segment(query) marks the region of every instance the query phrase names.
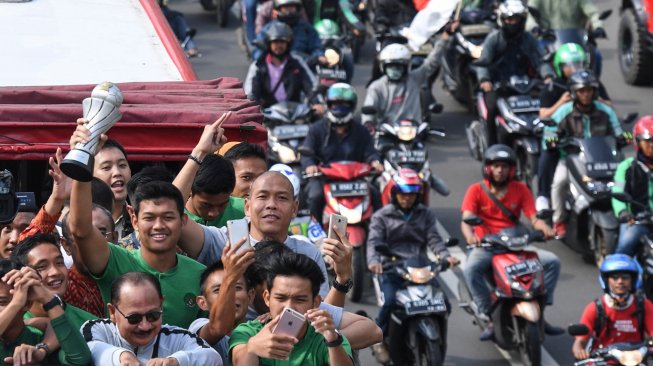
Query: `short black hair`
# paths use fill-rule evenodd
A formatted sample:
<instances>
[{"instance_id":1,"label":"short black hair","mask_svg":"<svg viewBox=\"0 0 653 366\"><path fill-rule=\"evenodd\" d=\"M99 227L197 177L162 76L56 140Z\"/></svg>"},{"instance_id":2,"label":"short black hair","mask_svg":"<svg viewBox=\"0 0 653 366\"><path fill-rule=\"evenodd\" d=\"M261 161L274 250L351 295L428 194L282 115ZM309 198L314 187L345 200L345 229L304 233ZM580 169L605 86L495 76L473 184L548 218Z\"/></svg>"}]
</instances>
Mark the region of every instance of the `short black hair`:
<instances>
[{"instance_id":1,"label":"short black hair","mask_svg":"<svg viewBox=\"0 0 653 366\"><path fill-rule=\"evenodd\" d=\"M282 251L280 254L269 257L266 267L266 279L268 291L272 289L274 279L278 276L294 277L295 276L307 279L311 282L312 295L315 296L319 294L320 286L325 280L323 273L317 263L312 259L305 255L289 251Z\"/></svg>"},{"instance_id":2,"label":"short black hair","mask_svg":"<svg viewBox=\"0 0 653 366\"><path fill-rule=\"evenodd\" d=\"M214 272L220 270L224 270L224 266L223 262L220 260L205 268L200 277L200 290L201 294L205 295L206 283L206 282L209 276Z\"/></svg>"},{"instance_id":3,"label":"short black hair","mask_svg":"<svg viewBox=\"0 0 653 366\"><path fill-rule=\"evenodd\" d=\"M281 254L285 252L292 252L292 250L284 244L274 240L264 240L257 243L255 247L255 261L245 270L245 276L249 287L251 287L266 282L268 269L267 264L270 257Z\"/></svg>"},{"instance_id":4,"label":"short black hair","mask_svg":"<svg viewBox=\"0 0 653 366\"><path fill-rule=\"evenodd\" d=\"M0 259L0 278L4 277L7 274L12 270L21 268L24 267L15 261L16 260L10 259Z\"/></svg>"},{"instance_id":5,"label":"short black hair","mask_svg":"<svg viewBox=\"0 0 653 366\"><path fill-rule=\"evenodd\" d=\"M160 299L163 299L163 297L160 283L158 279L150 273L142 272L126 272L112 281L110 292L110 302L115 305L119 304L120 296L120 292L124 284L139 285L145 283L150 283L155 289Z\"/></svg>"},{"instance_id":6,"label":"short black hair","mask_svg":"<svg viewBox=\"0 0 653 366\"><path fill-rule=\"evenodd\" d=\"M121 152L124 156L126 160L128 160L128 156L125 149L117 140L111 139L107 139L103 146L101 147L100 151L110 148L115 148L121 151Z\"/></svg>"},{"instance_id":7,"label":"short black hair","mask_svg":"<svg viewBox=\"0 0 653 366\"><path fill-rule=\"evenodd\" d=\"M113 211L114 199L114 195L112 190L110 186L100 179L94 176L91 182L92 199L93 203L95 203L105 208L111 212Z\"/></svg>"},{"instance_id":8,"label":"short black hair","mask_svg":"<svg viewBox=\"0 0 653 366\"><path fill-rule=\"evenodd\" d=\"M131 177L127 184L127 193L130 204L135 205L135 192L140 185L154 181L162 181L172 183L175 177L165 168L157 166L146 166Z\"/></svg>"},{"instance_id":9,"label":"short black hair","mask_svg":"<svg viewBox=\"0 0 653 366\"><path fill-rule=\"evenodd\" d=\"M137 217L140 207L140 203L145 200L153 200L165 198L173 200L176 204L180 216L184 216L184 202L180 191L172 183L160 181L152 181L138 187L135 193L135 203L133 206L134 213Z\"/></svg>"},{"instance_id":10,"label":"short black hair","mask_svg":"<svg viewBox=\"0 0 653 366\"><path fill-rule=\"evenodd\" d=\"M259 145L247 142L242 142L237 144L232 147L224 154L224 158L229 159L232 163L236 161L241 159L254 157L266 161L266 157L265 150Z\"/></svg>"},{"instance_id":11,"label":"short black hair","mask_svg":"<svg viewBox=\"0 0 653 366\"><path fill-rule=\"evenodd\" d=\"M42 233L38 233L27 237L20 242L14 249L11 257L14 261L23 266L29 266L27 258L30 252L37 246L43 244L50 244L54 246L60 251L60 247L57 240L57 239L54 235L50 234Z\"/></svg>"},{"instance_id":12,"label":"short black hair","mask_svg":"<svg viewBox=\"0 0 653 366\"><path fill-rule=\"evenodd\" d=\"M61 221L61 235L66 241L70 241L74 239L70 231L70 228L68 224L69 220L69 212L67 212ZM110 228L112 232L115 231L115 223L113 219L112 215L110 211L104 207L96 203L93 203L92 210L98 209L102 212L108 217L111 224Z\"/></svg>"},{"instance_id":13,"label":"short black hair","mask_svg":"<svg viewBox=\"0 0 653 366\"><path fill-rule=\"evenodd\" d=\"M236 179L233 164L231 161L221 156L213 154L209 154L204 158L192 184L191 191L192 195L203 193L212 195L223 194L231 194L235 186Z\"/></svg>"}]
</instances>

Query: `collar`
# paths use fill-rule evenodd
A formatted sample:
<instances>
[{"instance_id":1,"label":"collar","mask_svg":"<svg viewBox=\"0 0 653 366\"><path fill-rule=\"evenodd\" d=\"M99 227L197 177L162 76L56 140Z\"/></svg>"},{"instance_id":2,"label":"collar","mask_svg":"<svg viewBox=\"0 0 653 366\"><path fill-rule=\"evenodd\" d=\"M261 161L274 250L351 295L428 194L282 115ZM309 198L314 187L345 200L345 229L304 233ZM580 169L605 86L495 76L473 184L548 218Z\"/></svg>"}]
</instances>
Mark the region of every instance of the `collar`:
<instances>
[{"instance_id":1,"label":"collar","mask_svg":"<svg viewBox=\"0 0 653 366\"><path fill-rule=\"evenodd\" d=\"M284 68L286 65L288 61L288 56L285 56L281 64L277 65L276 66L273 62L272 64L272 56L269 52L268 54L267 52L265 60L268 65L277 68Z\"/></svg>"},{"instance_id":2,"label":"collar","mask_svg":"<svg viewBox=\"0 0 653 366\"><path fill-rule=\"evenodd\" d=\"M631 306L634 300L634 296L630 293L627 299L624 303L623 305L618 305L614 299L609 295L608 294L604 294L604 299L606 304L611 308L617 310L622 310L626 309Z\"/></svg>"}]
</instances>

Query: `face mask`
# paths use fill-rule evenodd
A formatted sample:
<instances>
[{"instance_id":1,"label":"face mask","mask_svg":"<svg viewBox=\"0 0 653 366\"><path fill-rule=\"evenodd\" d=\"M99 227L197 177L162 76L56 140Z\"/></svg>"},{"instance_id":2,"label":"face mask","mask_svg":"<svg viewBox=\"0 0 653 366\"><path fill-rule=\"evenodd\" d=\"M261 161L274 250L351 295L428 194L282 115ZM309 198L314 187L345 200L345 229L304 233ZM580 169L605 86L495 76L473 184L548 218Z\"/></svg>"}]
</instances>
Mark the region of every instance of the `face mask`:
<instances>
[{"instance_id":1,"label":"face mask","mask_svg":"<svg viewBox=\"0 0 653 366\"><path fill-rule=\"evenodd\" d=\"M502 29L507 38L511 38L516 36L523 32L525 28L525 22L521 21L515 24L503 24Z\"/></svg>"},{"instance_id":2,"label":"face mask","mask_svg":"<svg viewBox=\"0 0 653 366\"><path fill-rule=\"evenodd\" d=\"M299 18L299 13L297 12L293 12L289 13L278 13L277 18L280 21L292 27L292 26L298 22Z\"/></svg>"},{"instance_id":3,"label":"face mask","mask_svg":"<svg viewBox=\"0 0 653 366\"><path fill-rule=\"evenodd\" d=\"M402 78L404 74L405 70L405 66L395 65L389 65L384 68L385 73L388 77L391 80L396 81Z\"/></svg>"}]
</instances>

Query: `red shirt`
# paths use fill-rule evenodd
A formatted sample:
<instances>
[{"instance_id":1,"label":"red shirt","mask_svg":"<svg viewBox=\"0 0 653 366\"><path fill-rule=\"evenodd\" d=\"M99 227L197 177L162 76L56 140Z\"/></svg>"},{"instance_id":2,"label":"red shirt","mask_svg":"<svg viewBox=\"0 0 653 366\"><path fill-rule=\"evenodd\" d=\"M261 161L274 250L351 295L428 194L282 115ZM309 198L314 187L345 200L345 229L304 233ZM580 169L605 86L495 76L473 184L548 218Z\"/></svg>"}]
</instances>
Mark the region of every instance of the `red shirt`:
<instances>
[{"instance_id":1,"label":"red shirt","mask_svg":"<svg viewBox=\"0 0 653 366\"><path fill-rule=\"evenodd\" d=\"M76 267L73 266L69 271L68 284L67 290L64 296L64 301L72 305L88 312L100 318L104 318L106 316L100 290L97 284L93 278L78 271Z\"/></svg>"},{"instance_id":2,"label":"red shirt","mask_svg":"<svg viewBox=\"0 0 653 366\"><path fill-rule=\"evenodd\" d=\"M480 238L487 234L494 234L505 228L516 226L514 222L508 218L481 187L480 183L474 183L468 189L463 200L461 212L469 211L483 219L484 223L474 228L476 235ZM513 179L508 185L505 195L499 201L511 211L515 216L519 218L522 212L528 217L532 217L536 212L533 198L530 191L526 185ZM487 187L490 187L488 180L484 180Z\"/></svg>"},{"instance_id":3,"label":"red shirt","mask_svg":"<svg viewBox=\"0 0 653 366\"><path fill-rule=\"evenodd\" d=\"M642 335L639 329L638 319L635 313L637 306L636 301L633 297L632 303L628 308L621 310L611 308L606 304L605 295L601 297L605 310L607 326L604 326L604 330L598 335L598 341L594 346L595 349L600 345L606 346L618 342L639 342L643 340ZM595 317L597 316L595 301L586 306L581 318L580 322L585 325L590 329L590 335L594 332ZM650 300L645 299L644 304L645 310L644 321L645 333L648 335L653 335L653 304ZM586 339L590 336L578 336L582 339Z\"/></svg>"}]
</instances>

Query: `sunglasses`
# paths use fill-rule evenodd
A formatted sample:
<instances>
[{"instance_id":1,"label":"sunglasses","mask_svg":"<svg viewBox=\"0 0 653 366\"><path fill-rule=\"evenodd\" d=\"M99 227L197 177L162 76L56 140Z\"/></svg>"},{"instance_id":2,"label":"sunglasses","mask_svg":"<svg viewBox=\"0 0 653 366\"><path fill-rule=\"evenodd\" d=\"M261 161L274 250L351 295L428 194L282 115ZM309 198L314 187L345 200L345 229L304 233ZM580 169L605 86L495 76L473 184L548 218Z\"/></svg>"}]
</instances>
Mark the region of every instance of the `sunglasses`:
<instances>
[{"instance_id":1,"label":"sunglasses","mask_svg":"<svg viewBox=\"0 0 653 366\"><path fill-rule=\"evenodd\" d=\"M136 325L141 323L144 317L148 322L152 323L158 321L161 317L164 311L159 310L151 311L144 314L134 313L129 315L125 315L117 306L113 305L116 310L126 319L127 319L128 323L132 325Z\"/></svg>"}]
</instances>

